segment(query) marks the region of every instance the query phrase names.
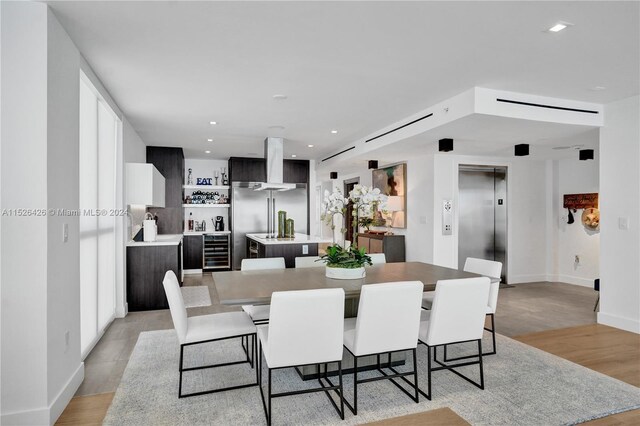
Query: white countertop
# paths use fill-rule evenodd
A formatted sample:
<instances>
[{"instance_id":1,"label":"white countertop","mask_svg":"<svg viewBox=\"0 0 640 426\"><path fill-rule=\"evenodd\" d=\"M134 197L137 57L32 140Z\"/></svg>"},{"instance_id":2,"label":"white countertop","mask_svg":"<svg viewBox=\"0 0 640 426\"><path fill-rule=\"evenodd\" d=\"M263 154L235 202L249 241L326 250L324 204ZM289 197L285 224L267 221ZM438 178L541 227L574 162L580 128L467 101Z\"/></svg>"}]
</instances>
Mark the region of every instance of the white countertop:
<instances>
[{"instance_id":1,"label":"white countertop","mask_svg":"<svg viewBox=\"0 0 640 426\"><path fill-rule=\"evenodd\" d=\"M333 241L331 239L318 237L309 235L296 233L294 238L281 238L269 239L265 238L267 234L262 233L260 234L246 234L247 237L262 244L266 245L289 244L309 244L326 243L330 243Z\"/></svg>"},{"instance_id":2,"label":"white countertop","mask_svg":"<svg viewBox=\"0 0 640 426\"><path fill-rule=\"evenodd\" d=\"M182 234L162 234L157 236L156 241L152 242L143 242L145 241L137 242L132 240L127 242L126 247L136 247L159 246L164 246L177 245L181 243L183 236Z\"/></svg>"}]
</instances>

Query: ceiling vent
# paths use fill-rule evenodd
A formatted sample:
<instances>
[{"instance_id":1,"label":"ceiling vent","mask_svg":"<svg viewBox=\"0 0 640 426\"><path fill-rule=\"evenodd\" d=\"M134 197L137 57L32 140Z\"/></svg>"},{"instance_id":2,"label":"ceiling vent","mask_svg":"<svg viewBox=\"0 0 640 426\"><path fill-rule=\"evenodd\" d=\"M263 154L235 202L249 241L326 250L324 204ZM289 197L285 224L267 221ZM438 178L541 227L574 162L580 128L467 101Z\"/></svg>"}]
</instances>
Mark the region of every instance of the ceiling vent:
<instances>
[{"instance_id":1,"label":"ceiling vent","mask_svg":"<svg viewBox=\"0 0 640 426\"><path fill-rule=\"evenodd\" d=\"M366 140L365 143L368 143L387 135L397 131L406 127L433 116L433 113L429 113L429 114L414 120L410 122L400 126L381 134Z\"/></svg>"},{"instance_id":2,"label":"ceiling vent","mask_svg":"<svg viewBox=\"0 0 640 426\"><path fill-rule=\"evenodd\" d=\"M495 99L497 102L514 104L526 106L530 107L550 109L567 111L583 113L592 114L599 114L599 112L595 110L591 110L581 109L566 107L555 105L551 105L534 103L526 102L510 99L500 98Z\"/></svg>"},{"instance_id":3,"label":"ceiling vent","mask_svg":"<svg viewBox=\"0 0 640 426\"><path fill-rule=\"evenodd\" d=\"M336 157L351 150L355 149L355 145L351 147L346 149L330 156L322 160L322 162L323 162Z\"/></svg>"}]
</instances>

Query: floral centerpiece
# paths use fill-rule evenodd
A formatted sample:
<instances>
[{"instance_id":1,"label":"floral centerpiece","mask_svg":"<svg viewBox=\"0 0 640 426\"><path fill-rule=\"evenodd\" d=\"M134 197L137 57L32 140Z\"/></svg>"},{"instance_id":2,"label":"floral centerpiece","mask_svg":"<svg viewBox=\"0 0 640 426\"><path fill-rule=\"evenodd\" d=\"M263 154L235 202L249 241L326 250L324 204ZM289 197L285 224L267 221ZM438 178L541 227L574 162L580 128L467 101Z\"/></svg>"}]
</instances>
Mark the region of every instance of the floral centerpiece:
<instances>
[{"instance_id":1,"label":"floral centerpiece","mask_svg":"<svg viewBox=\"0 0 640 426\"><path fill-rule=\"evenodd\" d=\"M349 248L336 244L334 231L333 245L328 247L325 255L320 258L327 264L326 271L327 277L339 279L357 279L365 276L365 265L371 265L371 260L363 248L358 248L357 243L358 226L361 222L361 218L371 217L376 208L384 209L386 202L386 196L380 193L380 189L358 185L357 184L346 199L339 188L335 188L332 193L326 190L322 208L323 206L322 220L335 231L338 214L340 221L340 231L343 236L343 241L346 230L344 222L344 216L348 208L352 208L353 220L351 224L354 230L354 240Z\"/></svg>"}]
</instances>

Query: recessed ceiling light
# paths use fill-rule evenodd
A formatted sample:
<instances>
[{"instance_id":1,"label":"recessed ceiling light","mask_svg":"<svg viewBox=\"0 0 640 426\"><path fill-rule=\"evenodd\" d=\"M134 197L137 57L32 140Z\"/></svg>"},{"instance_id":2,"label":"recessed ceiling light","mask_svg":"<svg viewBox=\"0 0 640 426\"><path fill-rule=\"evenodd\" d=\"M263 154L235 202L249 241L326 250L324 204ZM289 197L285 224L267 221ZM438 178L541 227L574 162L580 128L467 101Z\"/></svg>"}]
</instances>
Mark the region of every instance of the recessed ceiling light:
<instances>
[{"instance_id":1,"label":"recessed ceiling light","mask_svg":"<svg viewBox=\"0 0 640 426\"><path fill-rule=\"evenodd\" d=\"M281 94L276 94L272 96L274 100L285 100L289 97L287 95Z\"/></svg>"},{"instance_id":2,"label":"recessed ceiling light","mask_svg":"<svg viewBox=\"0 0 640 426\"><path fill-rule=\"evenodd\" d=\"M213 139L210 138L206 140L209 142L213 142Z\"/></svg>"},{"instance_id":3,"label":"recessed ceiling light","mask_svg":"<svg viewBox=\"0 0 640 426\"><path fill-rule=\"evenodd\" d=\"M566 22L560 21L547 30L549 32L559 32L567 28L568 27L573 25L573 24Z\"/></svg>"},{"instance_id":4,"label":"recessed ceiling light","mask_svg":"<svg viewBox=\"0 0 640 426\"><path fill-rule=\"evenodd\" d=\"M337 134L339 132L336 130L331 130L332 135L333 134Z\"/></svg>"},{"instance_id":5,"label":"recessed ceiling light","mask_svg":"<svg viewBox=\"0 0 640 426\"><path fill-rule=\"evenodd\" d=\"M210 154L212 152L210 150L206 150L205 152L206 154Z\"/></svg>"},{"instance_id":6,"label":"recessed ceiling light","mask_svg":"<svg viewBox=\"0 0 640 426\"><path fill-rule=\"evenodd\" d=\"M296 154L292 154L291 156L292 158L296 158L298 156Z\"/></svg>"},{"instance_id":7,"label":"recessed ceiling light","mask_svg":"<svg viewBox=\"0 0 640 426\"><path fill-rule=\"evenodd\" d=\"M313 148L315 146L313 144L309 144L308 146L309 148Z\"/></svg>"},{"instance_id":8,"label":"recessed ceiling light","mask_svg":"<svg viewBox=\"0 0 640 426\"><path fill-rule=\"evenodd\" d=\"M215 121L210 121L211 126L212 125L216 125L218 123Z\"/></svg>"},{"instance_id":9,"label":"recessed ceiling light","mask_svg":"<svg viewBox=\"0 0 640 426\"><path fill-rule=\"evenodd\" d=\"M601 91L606 90L606 87L602 86L595 86L590 90L597 91Z\"/></svg>"},{"instance_id":10,"label":"recessed ceiling light","mask_svg":"<svg viewBox=\"0 0 640 426\"><path fill-rule=\"evenodd\" d=\"M271 125L273 126L269 126L268 129L275 130L284 130L285 128L284 126L280 125Z\"/></svg>"}]
</instances>

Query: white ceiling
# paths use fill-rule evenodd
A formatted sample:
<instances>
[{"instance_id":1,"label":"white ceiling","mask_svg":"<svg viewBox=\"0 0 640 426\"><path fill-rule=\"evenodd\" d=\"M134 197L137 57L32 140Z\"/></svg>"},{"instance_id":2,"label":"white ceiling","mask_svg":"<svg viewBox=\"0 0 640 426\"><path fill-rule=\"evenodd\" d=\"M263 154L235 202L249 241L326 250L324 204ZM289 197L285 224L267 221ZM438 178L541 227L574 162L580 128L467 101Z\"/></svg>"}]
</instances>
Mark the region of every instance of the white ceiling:
<instances>
[{"instance_id":1,"label":"white ceiling","mask_svg":"<svg viewBox=\"0 0 640 426\"><path fill-rule=\"evenodd\" d=\"M262 141L268 134L287 138L286 155L297 154L299 158L316 158L474 86L603 103L639 94L639 3L633 2L92 2L47 2L147 145L183 146L187 158L206 158L205 149L212 149L211 157L262 155ZM575 25L557 34L542 31L561 20ZM286 94L288 100L274 101L273 94ZM284 130L270 130L269 126L284 126ZM596 86L606 86L604 91L591 90ZM448 136L464 140L463 134ZM575 136L584 129L574 129Z\"/></svg>"},{"instance_id":2,"label":"white ceiling","mask_svg":"<svg viewBox=\"0 0 640 426\"><path fill-rule=\"evenodd\" d=\"M405 161L416 156L438 153L438 141L443 138L454 137L454 150L450 154L474 156L488 156L506 158L514 158L514 145L522 143L530 144L530 155L522 158L537 160L556 160L570 158L578 159L578 149L594 149L597 153L599 149L599 129L585 126L569 125L478 114L473 114L415 136L351 158L341 163L340 167L328 167L345 174L355 172L366 166L368 160L378 160L380 166ZM327 169L322 172L328 174Z\"/></svg>"}]
</instances>

